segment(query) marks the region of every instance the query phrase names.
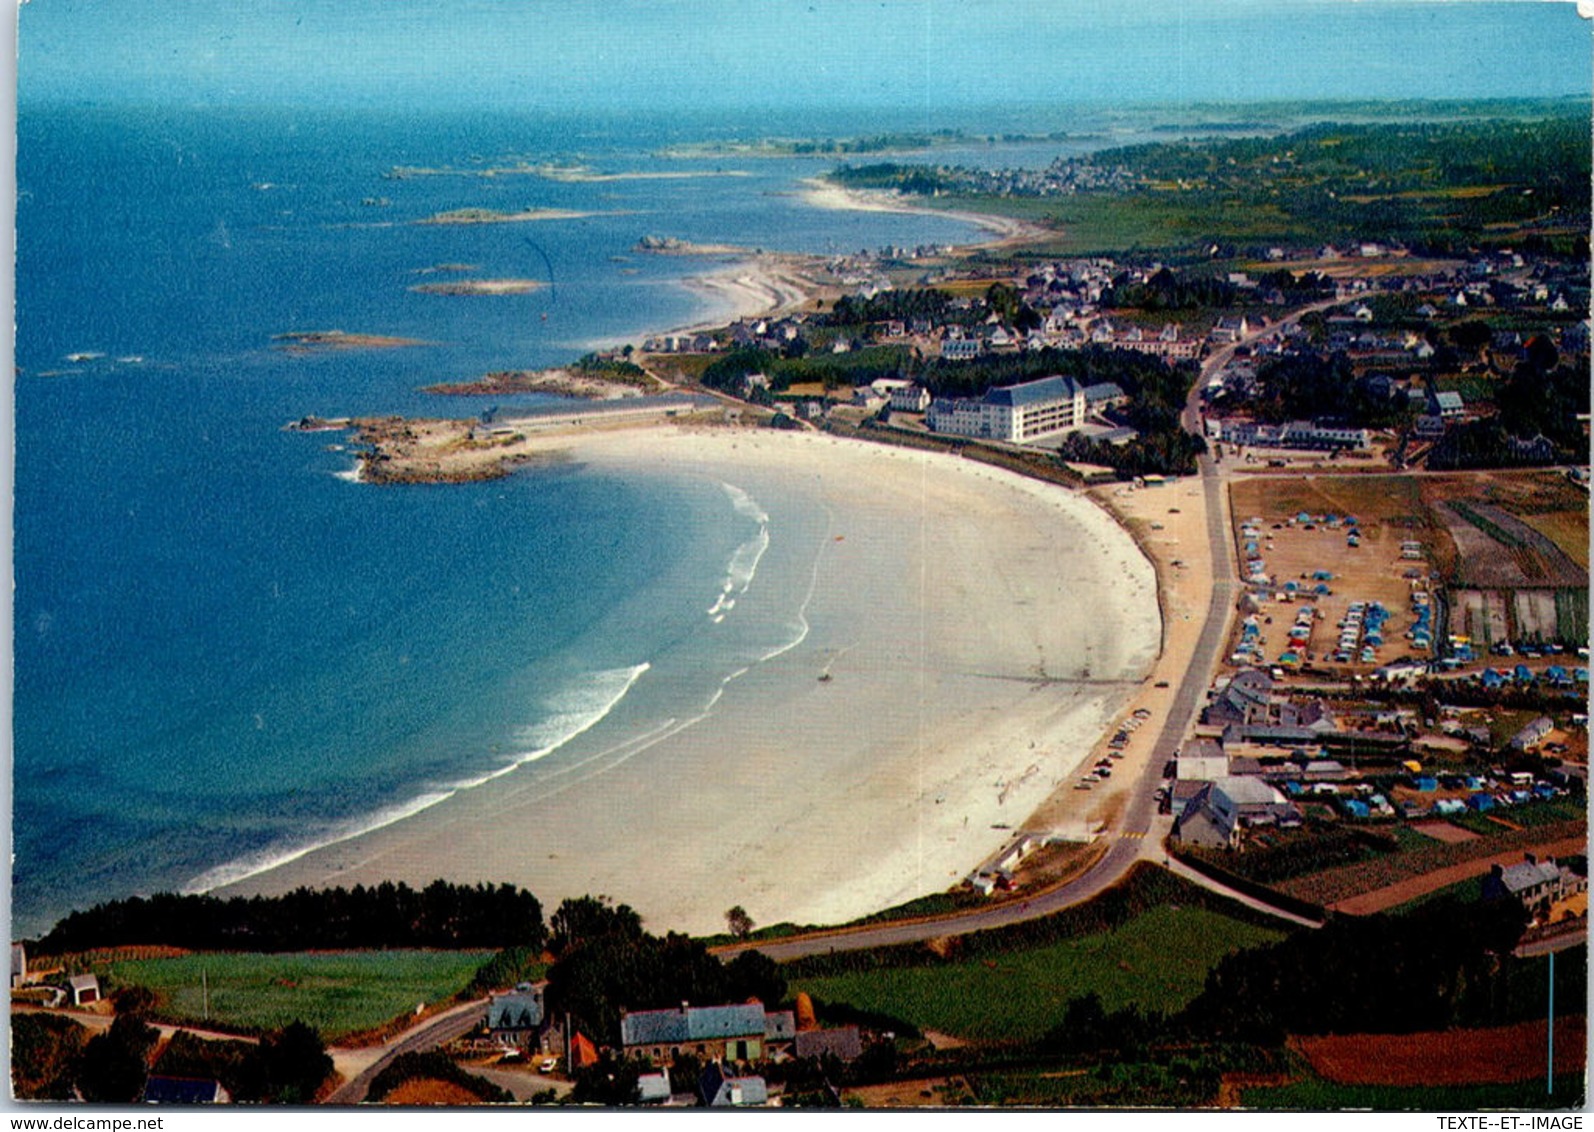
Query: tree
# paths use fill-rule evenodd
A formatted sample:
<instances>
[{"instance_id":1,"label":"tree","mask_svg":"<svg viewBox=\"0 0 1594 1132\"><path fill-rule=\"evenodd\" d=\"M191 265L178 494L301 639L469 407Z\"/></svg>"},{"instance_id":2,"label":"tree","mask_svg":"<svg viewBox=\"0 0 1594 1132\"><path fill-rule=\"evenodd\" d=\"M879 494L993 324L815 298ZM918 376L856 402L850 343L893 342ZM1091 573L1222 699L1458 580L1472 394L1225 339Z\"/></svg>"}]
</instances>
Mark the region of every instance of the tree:
<instances>
[{"instance_id":1,"label":"tree","mask_svg":"<svg viewBox=\"0 0 1594 1132\"><path fill-rule=\"evenodd\" d=\"M85 1100L97 1103L133 1103L139 1099L148 1076L148 1056L158 1040L158 1032L136 1015L124 1015L115 1019L110 1030L91 1039L84 1048L77 1072L78 1089Z\"/></svg>"},{"instance_id":2,"label":"tree","mask_svg":"<svg viewBox=\"0 0 1594 1132\"><path fill-rule=\"evenodd\" d=\"M726 985L722 998L727 1001L743 1001L754 997L771 1008L786 998L787 984L780 965L760 951L749 950L740 953L724 966Z\"/></svg>"},{"instance_id":3,"label":"tree","mask_svg":"<svg viewBox=\"0 0 1594 1132\"><path fill-rule=\"evenodd\" d=\"M148 988L137 985L128 985L110 995L117 1014L147 1014L153 1010L158 1003L157 995Z\"/></svg>"},{"instance_id":4,"label":"tree","mask_svg":"<svg viewBox=\"0 0 1594 1132\"><path fill-rule=\"evenodd\" d=\"M72 1072L89 1037L87 1029L71 1019L47 1013L23 1013L11 1015L12 1082L16 1099L70 1101L73 1096Z\"/></svg>"},{"instance_id":5,"label":"tree","mask_svg":"<svg viewBox=\"0 0 1594 1132\"><path fill-rule=\"evenodd\" d=\"M639 1095L637 1082L640 1075L640 1064L634 1061L617 1059L607 1051L597 1062L576 1074L572 1099L578 1103L602 1105L612 1107L637 1104Z\"/></svg>"},{"instance_id":6,"label":"tree","mask_svg":"<svg viewBox=\"0 0 1594 1132\"><path fill-rule=\"evenodd\" d=\"M754 922L742 906L736 904L725 913L725 918L730 932L735 938L744 939L750 934L754 926Z\"/></svg>"},{"instance_id":7,"label":"tree","mask_svg":"<svg viewBox=\"0 0 1594 1132\"><path fill-rule=\"evenodd\" d=\"M295 1021L281 1031L262 1040L261 1051L270 1098L278 1104L307 1104L312 1102L320 1087L333 1070L333 1064L317 1031L301 1021Z\"/></svg>"},{"instance_id":8,"label":"tree","mask_svg":"<svg viewBox=\"0 0 1594 1132\"><path fill-rule=\"evenodd\" d=\"M557 957L585 942L612 935L635 939L643 935L640 915L624 903L616 906L608 896L566 898L552 917L549 947Z\"/></svg>"}]
</instances>

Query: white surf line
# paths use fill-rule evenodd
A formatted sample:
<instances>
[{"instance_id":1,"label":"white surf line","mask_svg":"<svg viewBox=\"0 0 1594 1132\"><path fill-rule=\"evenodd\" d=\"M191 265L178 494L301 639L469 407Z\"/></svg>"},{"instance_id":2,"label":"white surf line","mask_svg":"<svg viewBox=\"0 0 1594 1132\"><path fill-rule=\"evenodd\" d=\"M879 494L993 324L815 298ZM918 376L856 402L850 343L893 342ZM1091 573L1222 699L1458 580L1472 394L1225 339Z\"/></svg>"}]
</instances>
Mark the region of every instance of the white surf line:
<instances>
[{"instance_id":1,"label":"white surf line","mask_svg":"<svg viewBox=\"0 0 1594 1132\"><path fill-rule=\"evenodd\" d=\"M282 845L269 846L201 872L180 889L185 894L201 894L247 880L297 861L310 854L371 834L424 812L461 793L475 789L552 754L605 719L651 666L645 662L634 667L593 674L599 676L625 674L622 686L595 710L583 714L575 725L552 742L516 756L509 763L470 780L458 781L417 794L408 799L328 825L320 837L290 848Z\"/></svg>"},{"instance_id":2,"label":"white surf line","mask_svg":"<svg viewBox=\"0 0 1594 1132\"><path fill-rule=\"evenodd\" d=\"M798 634L794 640L760 657L756 663L761 665L795 648L805 640L812 628L806 617L806 611L817 591L818 575L827 549L830 545L835 522L834 510L828 505L822 502L826 515L826 524L823 539L815 556L807 591L797 610Z\"/></svg>"}]
</instances>

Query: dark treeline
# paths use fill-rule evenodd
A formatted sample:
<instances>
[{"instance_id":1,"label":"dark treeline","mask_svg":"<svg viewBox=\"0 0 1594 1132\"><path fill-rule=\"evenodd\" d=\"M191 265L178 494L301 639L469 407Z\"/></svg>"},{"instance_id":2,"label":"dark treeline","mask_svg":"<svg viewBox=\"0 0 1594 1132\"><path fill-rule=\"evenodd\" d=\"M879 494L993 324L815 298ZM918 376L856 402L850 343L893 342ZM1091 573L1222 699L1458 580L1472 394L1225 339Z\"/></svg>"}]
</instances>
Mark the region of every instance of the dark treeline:
<instances>
[{"instance_id":1,"label":"dark treeline","mask_svg":"<svg viewBox=\"0 0 1594 1132\"><path fill-rule=\"evenodd\" d=\"M1092 347L1082 350L1049 349L983 357L971 362L929 360L915 377L935 396L979 396L991 388L1053 375L1070 377L1082 384L1116 383L1128 394L1134 411L1144 413L1147 426L1159 426L1176 419L1198 370L1190 363L1171 367L1160 359L1134 351Z\"/></svg>"},{"instance_id":2,"label":"dark treeline","mask_svg":"<svg viewBox=\"0 0 1594 1132\"><path fill-rule=\"evenodd\" d=\"M983 318L983 312L968 302L960 304L946 292L931 288L890 289L869 297L850 294L838 298L828 314L814 316L813 321L816 325L834 327L856 327L889 320L927 319L936 324L957 323L969 325Z\"/></svg>"},{"instance_id":3,"label":"dark treeline","mask_svg":"<svg viewBox=\"0 0 1594 1132\"><path fill-rule=\"evenodd\" d=\"M68 1017L41 1013L19 1014L12 1021L13 1087L18 1099L68 1101L126 1105L140 1101L150 1075L221 1082L235 1102L304 1105L313 1102L334 1067L316 1030L297 1021L255 1043L202 1039L180 1030L161 1048L157 1029L136 1013L119 1013L108 1030L97 1035Z\"/></svg>"},{"instance_id":4,"label":"dark treeline","mask_svg":"<svg viewBox=\"0 0 1594 1132\"><path fill-rule=\"evenodd\" d=\"M619 1012L678 1007L683 1001L705 1006L744 1002L754 997L771 1009L786 997L786 982L776 963L757 951L743 952L726 964L710 953L702 942L674 932L659 938L644 931L636 913L626 905L615 906L600 898L567 899L554 915L550 947L558 957L548 973L547 1003L554 1016L569 1014L582 1032L599 1044L619 1045Z\"/></svg>"},{"instance_id":5,"label":"dark treeline","mask_svg":"<svg viewBox=\"0 0 1594 1132\"><path fill-rule=\"evenodd\" d=\"M429 948L541 947L545 934L541 905L532 894L512 885L456 885L438 879L419 892L402 883L317 890L302 888L280 896L221 899L213 896L164 894L113 901L68 915L36 944L39 954L57 954L115 946L161 944L200 950L282 951L312 949L420 947Z\"/></svg>"},{"instance_id":6,"label":"dark treeline","mask_svg":"<svg viewBox=\"0 0 1594 1132\"><path fill-rule=\"evenodd\" d=\"M1210 275L1196 275L1175 272L1164 266L1142 282L1133 282L1125 275L1116 278L1108 290L1103 293L1100 304L1103 308L1134 308L1152 312L1189 309L1200 307L1227 307L1233 305L1239 291L1236 285Z\"/></svg>"},{"instance_id":7,"label":"dark treeline","mask_svg":"<svg viewBox=\"0 0 1594 1132\"><path fill-rule=\"evenodd\" d=\"M1352 427L1389 428L1411 414L1404 398L1379 394L1368 381L1355 379L1352 364L1344 353L1326 355L1307 353L1286 355L1264 361L1257 370L1257 392L1248 403L1259 420L1276 423L1298 420L1335 420Z\"/></svg>"},{"instance_id":8,"label":"dark treeline","mask_svg":"<svg viewBox=\"0 0 1594 1132\"><path fill-rule=\"evenodd\" d=\"M1320 931L1298 931L1279 943L1226 957L1208 976L1204 991L1181 1014L1182 1027L1204 1038L1279 1043L1286 1034L1405 1033L1517 1021L1538 1008L1536 1004L1513 1002L1511 953L1525 926L1526 913L1515 900L1472 905L1445 901L1403 916L1333 917Z\"/></svg>"},{"instance_id":9,"label":"dark treeline","mask_svg":"<svg viewBox=\"0 0 1594 1132\"><path fill-rule=\"evenodd\" d=\"M1538 466L1568 461L1581 462L1587 458L1587 441L1579 418L1590 412L1590 389L1586 370L1559 363L1552 347L1548 353L1531 351L1500 386L1494 398L1499 410L1498 415L1450 429L1429 456L1428 466L1434 470L1486 467Z\"/></svg>"}]
</instances>

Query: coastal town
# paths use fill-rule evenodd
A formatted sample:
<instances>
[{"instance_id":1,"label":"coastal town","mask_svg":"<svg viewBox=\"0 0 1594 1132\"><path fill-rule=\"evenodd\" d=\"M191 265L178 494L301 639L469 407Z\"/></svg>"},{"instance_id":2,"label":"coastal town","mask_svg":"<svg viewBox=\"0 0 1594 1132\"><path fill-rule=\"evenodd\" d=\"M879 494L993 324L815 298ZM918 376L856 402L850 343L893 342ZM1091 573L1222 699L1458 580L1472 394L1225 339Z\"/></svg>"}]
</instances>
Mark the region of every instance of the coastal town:
<instances>
[{"instance_id":1,"label":"coastal town","mask_svg":"<svg viewBox=\"0 0 1594 1132\"><path fill-rule=\"evenodd\" d=\"M560 1104L738 1107L1170 1106L1179 1107L1578 1106L1584 1098L1588 753L1589 273L1586 200L1577 216L1537 208L1462 237L1426 238L1416 222L1313 240L1248 242L1217 230L1151 251L1104 247L1055 255L1034 219L983 249L895 246L826 257L709 250L733 278L775 272L782 301L729 321L596 349L556 372L501 371L432 392L483 401L471 419L303 417L286 426L308 444L345 439L368 491L534 474L579 452L659 430L724 443L838 443L1025 480L1110 515L1154 569L1160 641L1141 678L1120 692L1109 727L999 783L1000 797L1037 802L986 831L986 853L940 889L849 924L758 924L736 903L712 938L652 934L622 894L565 898L551 914L514 886L368 886L272 896L131 898L78 913L12 949L13 1090L19 1098L129 1103ZM924 208L942 192L983 203L1132 195L1148 182L1128 160L969 176L894 166L851 192L873 207ZM364 1012L310 1001L321 982L376 1004ZM358 337L326 332L288 338L288 348L349 347ZM636 254L695 254L672 236L648 234ZM848 682L828 664L809 678L821 695ZM1042 663L1033 695L1064 695ZM333 969L343 952L379 959Z\"/></svg>"}]
</instances>

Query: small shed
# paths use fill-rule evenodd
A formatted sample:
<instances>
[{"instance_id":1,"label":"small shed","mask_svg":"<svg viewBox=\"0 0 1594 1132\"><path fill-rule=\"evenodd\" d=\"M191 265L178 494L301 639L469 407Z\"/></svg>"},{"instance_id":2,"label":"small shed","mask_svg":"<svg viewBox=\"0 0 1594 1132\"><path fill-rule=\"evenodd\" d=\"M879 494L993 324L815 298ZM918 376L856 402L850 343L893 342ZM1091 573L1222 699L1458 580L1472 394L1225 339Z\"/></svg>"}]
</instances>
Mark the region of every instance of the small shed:
<instances>
[{"instance_id":1,"label":"small shed","mask_svg":"<svg viewBox=\"0 0 1594 1132\"><path fill-rule=\"evenodd\" d=\"M99 984L96 976L92 974L72 976L69 980L69 988L72 1005L77 1006L91 1005L100 1001L101 995Z\"/></svg>"}]
</instances>

